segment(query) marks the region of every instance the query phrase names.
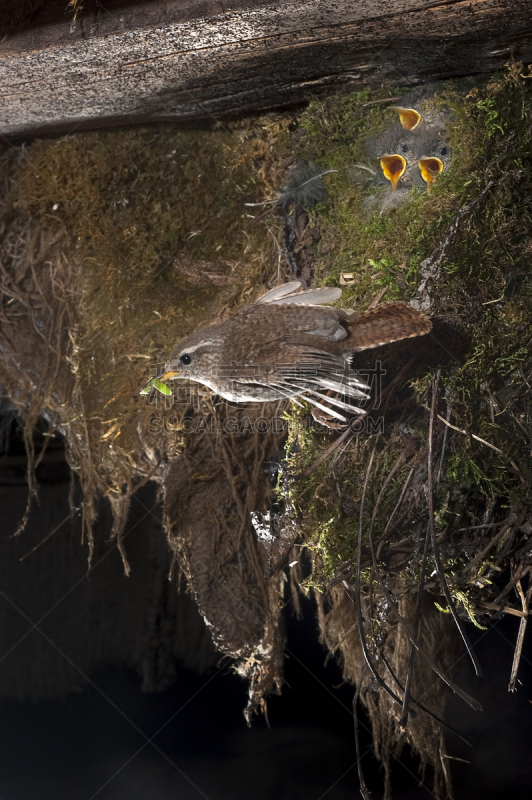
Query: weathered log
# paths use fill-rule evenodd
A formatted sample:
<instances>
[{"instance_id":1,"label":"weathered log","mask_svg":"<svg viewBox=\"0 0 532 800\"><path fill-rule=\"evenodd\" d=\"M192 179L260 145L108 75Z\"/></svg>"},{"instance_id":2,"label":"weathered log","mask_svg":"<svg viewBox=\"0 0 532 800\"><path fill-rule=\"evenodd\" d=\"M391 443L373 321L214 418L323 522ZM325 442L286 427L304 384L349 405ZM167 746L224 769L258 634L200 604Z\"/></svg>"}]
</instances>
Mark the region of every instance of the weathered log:
<instances>
[{"instance_id":1,"label":"weathered log","mask_svg":"<svg viewBox=\"0 0 532 800\"><path fill-rule=\"evenodd\" d=\"M0 133L10 137L143 122L208 120L299 103L324 88L348 85L352 89L383 84L413 84L431 79L493 71L513 57L525 61L532 61L532 0L395 0L322 0L296 0L271 7L258 0L237 0L226 5L215 1L159 0L120 9L111 14L88 15L73 22L44 25L8 36L0 45L0 72L1 88Z\"/></svg>"}]
</instances>

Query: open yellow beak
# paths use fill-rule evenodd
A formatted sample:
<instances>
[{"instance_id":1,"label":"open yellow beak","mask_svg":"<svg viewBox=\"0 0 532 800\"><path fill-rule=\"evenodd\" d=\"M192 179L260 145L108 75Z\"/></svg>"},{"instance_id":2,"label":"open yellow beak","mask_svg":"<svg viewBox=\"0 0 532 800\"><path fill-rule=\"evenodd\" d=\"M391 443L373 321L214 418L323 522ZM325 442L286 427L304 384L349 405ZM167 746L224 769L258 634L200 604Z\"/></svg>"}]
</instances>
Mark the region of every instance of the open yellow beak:
<instances>
[{"instance_id":1,"label":"open yellow beak","mask_svg":"<svg viewBox=\"0 0 532 800\"><path fill-rule=\"evenodd\" d=\"M443 163L439 158L433 157L428 158L423 158L418 161L419 166L423 180L427 183L427 188L430 189L430 185L434 180L444 169Z\"/></svg>"},{"instance_id":2,"label":"open yellow beak","mask_svg":"<svg viewBox=\"0 0 532 800\"><path fill-rule=\"evenodd\" d=\"M171 380L172 379L181 376L181 372L175 371L170 370L159 375L157 377L159 381Z\"/></svg>"},{"instance_id":3,"label":"open yellow beak","mask_svg":"<svg viewBox=\"0 0 532 800\"><path fill-rule=\"evenodd\" d=\"M399 116L400 122L403 128L410 131L416 129L420 123L422 118L419 112L412 108L407 108L399 106L391 106L388 108L397 112Z\"/></svg>"},{"instance_id":4,"label":"open yellow beak","mask_svg":"<svg viewBox=\"0 0 532 800\"><path fill-rule=\"evenodd\" d=\"M388 154L381 157L380 163L384 176L391 182L393 191L396 190L398 182L406 170L407 162L400 154Z\"/></svg>"}]
</instances>

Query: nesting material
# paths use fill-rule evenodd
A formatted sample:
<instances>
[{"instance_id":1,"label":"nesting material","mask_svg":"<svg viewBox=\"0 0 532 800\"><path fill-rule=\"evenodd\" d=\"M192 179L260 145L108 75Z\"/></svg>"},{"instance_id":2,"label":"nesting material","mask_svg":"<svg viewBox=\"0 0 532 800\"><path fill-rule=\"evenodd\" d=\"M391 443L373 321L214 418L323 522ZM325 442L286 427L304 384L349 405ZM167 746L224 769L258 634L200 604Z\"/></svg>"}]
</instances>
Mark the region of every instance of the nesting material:
<instances>
[{"instance_id":1,"label":"nesting material","mask_svg":"<svg viewBox=\"0 0 532 800\"><path fill-rule=\"evenodd\" d=\"M324 644L341 658L347 680L360 683L360 695L371 716L377 753L386 766L388 798L390 749L407 742L435 772L434 793L442 797L450 788L440 726L430 717L402 718L379 679L400 696L408 674L416 700L430 680L422 656L412 658L399 617L415 628L414 599L425 571L417 643L440 673L449 672L459 629L449 621L452 610L462 631L502 613L529 615L532 481L530 407L532 316L530 171L525 163L532 146L530 73L513 63L505 75L467 92L449 82L423 103L424 114L450 109L444 133L453 157L427 187L421 176L397 205L388 180L373 180L381 165L365 144L397 123L397 112L383 106L389 93L369 91L315 100L297 116L271 116L208 132L143 131L76 135L5 152L2 159L0 384L27 424L27 446L32 456L30 429L40 414L66 436L69 464L79 477L89 558L95 543L96 496L108 498L114 515L114 535L120 539L132 494L143 481L155 480L164 489L166 529L170 546L220 650L236 658L236 668L251 681L248 716L281 681L278 563L264 582L269 557L254 535L250 512L265 513L274 493L262 466L283 446L283 433L235 427L220 437L217 422L262 413L268 419L275 409L216 407L185 387L168 408L155 390L142 398L138 392L190 330L221 320L287 277L282 239L293 243L290 269L298 276L335 287L344 275L343 306L364 311L378 298L411 302L432 316L433 332L421 346L413 340L357 355L354 365L372 380L375 402L357 425L337 435L316 427L306 407L290 408L288 440L278 496L294 514L294 528L313 564L310 576L291 569L291 585L319 592L319 618ZM289 220L250 210L255 203L278 207L283 188L305 163L324 175L324 187L305 210L288 203ZM434 714L441 716L446 689L439 682L426 698ZM361 632L376 674L370 679L362 661ZM517 686L519 651L510 684ZM429 530L428 562L422 559Z\"/></svg>"}]
</instances>

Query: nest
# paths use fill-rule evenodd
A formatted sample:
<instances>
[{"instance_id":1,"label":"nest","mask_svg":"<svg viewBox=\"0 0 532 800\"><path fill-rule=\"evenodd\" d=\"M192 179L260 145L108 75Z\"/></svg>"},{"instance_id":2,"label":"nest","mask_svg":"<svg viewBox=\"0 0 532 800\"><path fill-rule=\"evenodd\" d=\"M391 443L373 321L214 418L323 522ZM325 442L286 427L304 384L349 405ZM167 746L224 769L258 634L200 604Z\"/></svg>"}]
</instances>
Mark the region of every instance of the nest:
<instances>
[{"instance_id":1,"label":"nest","mask_svg":"<svg viewBox=\"0 0 532 800\"><path fill-rule=\"evenodd\" d=\"M345 679L354 685L370 719L377 758L383 763L385 772L385 796L392 797L392 762L399 758L405 744L420 760L422 778L427 766L435 768L434 791L435 796L453 793L447 758L444 729L437 719L443 719L447 694L446 685L436 678L428 661L421 657L417 658L410 680L411 697L422 704L426 711L420 711L413 705L414 714L405 719L402 707L385 692L368 670L359 635L353 590L343 586L331 589L326 601L322 593L317 596L319 612L318 616L323 642L330 652L338 655ZM399 696L405 684L390 677L403 677L412 658L411 643L383 597L376 596L374 600L381 625L373 644L380 657L378 673L382 680L390 683ZM459 642L453 622L435 608L427 594L423 600L417 636L418 647L448 675L454 672L459 653ZM416 597L412 594L402 596L398 603L398 610L405 623L411 630L415 630L416 610ZM365 616L369 622L369 612Z\"/></svg>"},{"instance_id":2,"label":"nest","mask_svg":"<svg viewBox=\"0 0 532 800\"><path fill-rule=\"evenodd\" d=\"M367 137L380 135L388 122L383 103L366 105L370 91L315 101L295 121L286 116L249 120L222 131L187 133L166 130L77 135L4 152L0 244L1 384L11 407L23 418L30 463L30 504L36 496L32 431L39 416L47 421L47 437L64 434L68 461L79 486L84 535L90 561L96 546L98 497L110 501L115 537L128 572L128 554L122 536L132 494L145 482L156 481L164 499L164 522L176 574L183 574L217 646L250 682L248 718L281 683L282 639L279 629L282 563L298 535L312 561L311 575L291 569L292 588L316 592L322 641L339 659L371 717L377 754L386 767L386 797L391 794L390 759L406 742L433 771L437 797L451 792L441 721L447 691L460 691L451 681L461 640L467 647L466 620L480 626L501 612L520 616L521 630L510 685L514 688L528 610L532 557L530 419L532 315L530 170L522 166L531 146L530 92L523 67L515 64L491 84L465 93L448 83L431 102L448 107L453 163L426 194L416 189L399 205L382 202L389 188L360 179L378 166L367 164ZM347 285L342 302L364 308L377 297L410 299L434 317L434 336L427 342L382 349L356 361L359 369L385 369L380 400L356 427L339 435L322 432L303 407L289 411L290 427L277 495L264 464L283 457L284 433L267 424L264 433L253 423L279 416L280 408L213 407L208 397L177 393L169 409L141 399L138 390L184 334L225 316L279 279L280 238L293 245L290 274ZM314 208L301 210L289 184L288 220L261 213L251 225L244 204L267 198L271 208L281 208L287 166L313 162L329 194L313 198ZM250 515L268 512L279 534L274 555L263 550L253 531Z\"/></svg>"},{"instance_id":3,"label":"nest","mask_svg":"<svg viewBox=\"0 0 532 800\"><path fill-rule=\"evenodd\" d=\"M283 432L276 433L270 423L276 419L279 409L269 404L245 409L223 408L214 416L203 418L202 431L187 439L187 445L180 458L170 464L165 480L164 512L166 529L179 568L183 570L198 606L219 649L238 661L238 672L250 682L250 697L246 715L248 720L272 690L280 691L284 645L279 629L282 589L279 576L265 584L264 577L267 562L266 551L259 544L250 523L252 512L266 512L271 495L271 484L265 466L274 454L278 458L284 436ZM228 437L223 430L236 431Z\"/></svg>"},{"instance_id":4,"label":"nest","mask_svg":"<svg viewBox=\"0 0 532 800\"><path fill-rule=\"evenodd\" d=\"M70 492L71 518L80 515L89 566L101 546L101 499L109 503L112 518L111 537L117 543L127 575L130 571L127 542L123 537L132 495L150 481L164 488L164 512L170 552L179 557L178 586L185 574L217 646L234 660L240 673L251 680L249 714L280 681L282 648L278 630L279 601L277 584L263 585L265 557L252 533L250 510L264 510L273 489L262 464L278 448L279 433L249 435L249 426L228 439L211 434L211 422L224 417L200 396L196 408L190 407L190 389L176 391L174 402L162 410L153 394L146 403L139 395L140 388L191 325L206 324L222 317L254 294L276 268L270 235L263 229L248 232L241 223L243 199L254 199L255 171L241 165L242 152L233 152L233 134L210 134L214 146L204 152L201 137L162 131L154 136L141 131L127 135L123 165L116 165L114 146L107 135L69 137L53 143L36 143L29 153L23 148L8 149L3 155L0 253L1 375L5 406L20 415L29 459L29 496L18 534L24 528L37 497L36 471L53 436L64 435L67 460L73 475ZM169 216L168 191L158 207L160 225L167 224L166 247L153 248L153 232L145 223L153 198L153 190L133 209L140 158L152 159L158 146L161 173L175 170L178 215ZM216 198L198 194L174 157L177 149L188 165L191 150L198 155L193 174L206 169L220 177L211 184ZM238 135L259 159L262 137L274 127L266 122L261 130L244 125ZM225 237L232 241L231 262L202 258L206 238L214 251ZM44 428L44 447L36 455L32 435L38 421ZM195 251L189 240L199 234L198 221L208 229ZM238 425L245 422L239 409L226 412ZM221 263L220 279L212 292L212 275ZM193 209L186 205L186 194L198 197ZM212 218L212 203L226 210ZM114 186L109 187L109 169L116 169ZM260 407L259 416L266 421L271 412ZM247 414L247 426L258 420L253 412ZM196 483L198 462L205 476ZM122 233L115 244L117 223Z\"/></svg>"},{"instance_id":5,"label":"nest","mask_svg":"<svg viewBox=\"0 0 532 800\"><path fill-rule=\"evenodd\" d=\"M322 233L320 274L342 276L348 265L357 299L405 296L432 315L434 328L429 341L379 349L354 363L381 382L377 401L365 416L333 442L319 430L309 433L308 410L291 414L290 454L282 491L298 511L303 537L312 556L312 574L302 586L317 593L323 642L342 659L346 679L353 682L371 717L376 752L386 769L386 797L391 797L390 760L406 741L434 771L434 795L452 794L441 726L427 711L442 719L446 692L455 691L474 708L479 705L452 683L459 644L480 671L467 637L467 622L482 627L503 612L521 618L509 688L514 690L532 591L530 412L531 341L530 210L523 200L529 172L520 169L520 153L530 152L532 124L526 70L512 64L507 75L464 96L444 88L431 102L452 109L449 133L453 149L453 165L425 195L418 193L376 216L367 209L380 208L383 191L356 177L338 177L332 202L319 221ZM324 144L314 136L323 117L342 143L345 130L334 122L340 110L327 99L309 110L302 146L317 163ZM339 105L360 121L364 104L349 97ZM416 717L405 714L410 702ZM415 700L428 706L421 714Z\"/></svg>"}]
</instances>

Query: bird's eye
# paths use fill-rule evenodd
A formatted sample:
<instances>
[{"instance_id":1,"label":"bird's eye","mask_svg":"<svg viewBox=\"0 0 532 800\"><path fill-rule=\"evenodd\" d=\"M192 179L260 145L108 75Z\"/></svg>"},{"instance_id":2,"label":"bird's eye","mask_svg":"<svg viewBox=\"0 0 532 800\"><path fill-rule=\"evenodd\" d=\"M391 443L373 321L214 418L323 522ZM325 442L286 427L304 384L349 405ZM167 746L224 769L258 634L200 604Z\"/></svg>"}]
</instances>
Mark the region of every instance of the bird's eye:
<instances>
[{"instance_id":1,"label":"bird's eye","mask_svg":"<svg viewBox=\"0 0 532 800\"><path fill-rule=\"evenodd\" d=\"M407 144L403 144L401 147L401 151L404 153L407 153L409 150L409 148Z\"/></svg>"},{"instance_id":2,"label":"bird's eye","mask_svg":"<svg viewBox=\"0 0 532 800\"><path fill-rule=\"evenodd\" d=\"M180 360L183 365L189 365L191 362L191 357L189 354L185 354L180 357Z\"/></svg>"},{"instance_id":3,"label":"bird's eye","mask_svg":"<svg viewBox=\"0 0 532 800\"><path fill-rule=\"evenodd\" d=\"M448 148L445 146L440 149L440 155L444 156L448 154Z\"/></svg>"}]
</instances>

